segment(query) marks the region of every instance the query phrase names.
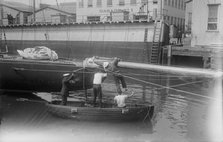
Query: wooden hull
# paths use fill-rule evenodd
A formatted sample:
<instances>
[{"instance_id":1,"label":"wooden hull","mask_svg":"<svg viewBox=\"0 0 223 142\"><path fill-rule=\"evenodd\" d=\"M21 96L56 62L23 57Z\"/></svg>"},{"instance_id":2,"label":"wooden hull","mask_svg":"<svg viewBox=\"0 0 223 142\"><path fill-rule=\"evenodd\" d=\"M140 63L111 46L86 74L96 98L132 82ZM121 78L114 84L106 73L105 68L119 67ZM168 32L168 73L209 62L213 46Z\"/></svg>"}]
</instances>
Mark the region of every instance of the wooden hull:
<instances>
[{"instance_id":1,"label":"wooden hull","mask_svg":"<svg viewBox=\"0 0 223 142\"><path fill-rule=\"evenodd\" d=\"M77 120L90 121L138 121L146 120L150 119L153 115L154 110L154 106L143 106L145 105L132 106L124 108L112 107L107 108L101 107L103 108L95 107L90 107L84 106L84 103L77 103L79 104L64 106L53 104L47 104L48 108L48 112L49 112L54 115L65 118L69 118Z\"/></svg>"},{"instance_id":2,"label":"wooden hull","mask_svg":"<svg viewBox=\"0 0 223 142\"><path fill-rule=\"evenodd\" d=\"M78 75L79 79L78 83L72 86L69 86L70 90L81 90L85 88L92 88L93 73L83 69L81 64L82 63L65 60L52 61L44 60L27 60L19 58L14 58L10 57L12 58L0 58L0 88L1 90L10 91L19 91L42 92L59 92L61 88L61 83L62 77L64 73L69 73L75 70L77 71L76 74ZM88 72L89 73L85 73L84 71Z\"/></svg>"}]
</instances>

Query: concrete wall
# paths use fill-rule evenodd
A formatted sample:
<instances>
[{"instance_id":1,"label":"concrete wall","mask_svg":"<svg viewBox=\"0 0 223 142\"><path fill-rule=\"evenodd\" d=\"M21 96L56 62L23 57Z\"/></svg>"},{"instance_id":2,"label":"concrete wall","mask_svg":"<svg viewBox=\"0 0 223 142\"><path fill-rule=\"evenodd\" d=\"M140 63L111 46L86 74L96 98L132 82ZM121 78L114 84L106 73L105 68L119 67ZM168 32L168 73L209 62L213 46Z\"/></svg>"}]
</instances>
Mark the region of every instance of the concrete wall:
<instances>
[{"instance_id":1,"label":"concrete wall","mask_svg":"<svg viewBox=\"0 0 223 142\"><path fill-rule=\"evenodd\" d=\"M192 27L192 47L195 46L207 45L211 47L213 46L211 45L222 45L223 43L223 4L223 0L194 0L193 3L193 11L192 22L193 20ZM218 30L214 31L209 31L207 30L208 14L208 4L219 4L218 11Z\"/></svg>"}]
</instances>

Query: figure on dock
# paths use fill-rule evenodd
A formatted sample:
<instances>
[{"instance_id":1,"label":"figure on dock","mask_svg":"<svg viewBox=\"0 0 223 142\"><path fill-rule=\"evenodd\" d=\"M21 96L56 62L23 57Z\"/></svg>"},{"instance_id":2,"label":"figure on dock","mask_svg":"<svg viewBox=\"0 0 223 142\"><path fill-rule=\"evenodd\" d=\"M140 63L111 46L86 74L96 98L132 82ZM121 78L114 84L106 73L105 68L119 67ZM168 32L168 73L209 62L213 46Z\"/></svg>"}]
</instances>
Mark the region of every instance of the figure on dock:
<instances>
[{"instance_id":1,"label":"figure on dock","mask_svg":"<svg viewBox=\"0 0 223 142\"><path fill-rule=\"evenodd\" d=\"M182 43L182 34L181 30L178 30L177 35L177 44L181 45Z\"/></svg>"},{"instance_id":2,"label":"figure on dock","mask_svg":"<svg viewBox=\"0 0 223 142\"><path fill-rule=\"evenodd\" d=\"M127 93L127 90L125 90L125 92L124 90L122 94L118 94L118 95L114 97L114 102L117 106L118 107L126 107L126 99L133 96L134 94L133 90L130 95L125 94Z\"/></svg>"},{"instance_id":3,"label":"figure on dock","mask_svg":"<svg viewBox=\"0 0 223 142\"><path fill-rule=\"evenodd\" d=\"M107 73L103 72L101 69L97 69L99 70L94 74L93 85L94 99L93 101L95 107L96 105L96 101L98 95L99 98L99 106L102 107L102 89L101 85L103 81L104 81L107 76Z\"/></svg>"},{"instance_id":4,"label":"figure on dock","mask_svg":"<svg viewBox=\"0 0 223 142\"><path fill-rule=\"evenodd\" d=\"M62 99L61 105L66 105L67 103L67 98L69 95L69 86L76 83L78 81L78 77L73 74L75 73L65 73L67 74L63 74L62 85L61 91Z\"/></svg>"}]
</instances>

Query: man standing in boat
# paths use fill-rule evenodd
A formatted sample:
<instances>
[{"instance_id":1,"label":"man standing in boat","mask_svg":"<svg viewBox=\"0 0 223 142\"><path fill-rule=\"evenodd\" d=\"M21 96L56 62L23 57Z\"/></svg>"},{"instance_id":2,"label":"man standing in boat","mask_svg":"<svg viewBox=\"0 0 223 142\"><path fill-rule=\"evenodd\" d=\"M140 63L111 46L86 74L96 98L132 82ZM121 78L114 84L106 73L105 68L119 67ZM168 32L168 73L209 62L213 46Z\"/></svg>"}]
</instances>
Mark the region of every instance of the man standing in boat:
<instances>
[{"instance_id":1,"label":"man standing in boat","mask_svg":"<svg viewBox=\"0 0 223 142\"><path fill-rule=\"evenodd\" d=\"M99 67L98 71L94 74L93 85L94 99L93 101L95 107L96 105L96 101L98 95L99 98L99 106L102 107L102 90L101 85L104 80L107 76L107 73L103 72L102 71Z\"/></svg>"},{"instance_id":2,"label":"man standing in boat","mask_svg":"<svg viewBox=\"0 0 223 142\"><path fill-rule=\"evenodd\" d=\"M61 91L62 99L61 105L66 105L67 103L67 98L69 95L69 86L76 83L78 80L77 76L74 75L74 73L65 73L67 74L63 74L62 85Z\"/></svg>"},{"instance_id":3,"label":"man standing in boat","mask_svg":"<svg viewBox=\"0 0 223 142\"><path fill-rule=\"evenodd\" d=\"M127 93L127 90L125 90L125 92L124 90L122 94L118 94L118 95L114 97L114 102L117 106L118 107L123 107L121 108L126 107L126 99L133 96L134 94L133 90L130 95L125 94Z\"/></svg>"}]
</instances>

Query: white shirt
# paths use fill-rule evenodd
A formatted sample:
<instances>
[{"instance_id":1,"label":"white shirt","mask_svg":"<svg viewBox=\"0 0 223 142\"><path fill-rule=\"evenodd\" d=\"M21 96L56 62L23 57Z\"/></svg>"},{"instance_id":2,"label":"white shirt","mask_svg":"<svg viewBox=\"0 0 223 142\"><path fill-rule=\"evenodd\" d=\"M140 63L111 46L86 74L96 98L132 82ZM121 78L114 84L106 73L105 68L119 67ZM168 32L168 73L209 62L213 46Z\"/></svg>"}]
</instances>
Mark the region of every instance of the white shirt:
<instances>
[{"instance_id":1,"label":"white shirt","mask_svg":"<svg viewBox=\"0 0 223 142\"><path fill-rule=\"evenodd\" d=\"M93 84L97 84L97 85L102 83L103 76L104 77L108 76L107 75L107 73L95 73L94 75Z\"/></svg>"},{"instance_id":2,"label":"white shirt","mask_svg":"<svg viewBox=\"0 0 223 142\"><path fill-rule=\"evenodd\" d=\"M114 100L117 104L118 107L125 107L126 106L125 101L128 97L128 95L119 95L115 96Z\"/></svg>"}]
</instances>

